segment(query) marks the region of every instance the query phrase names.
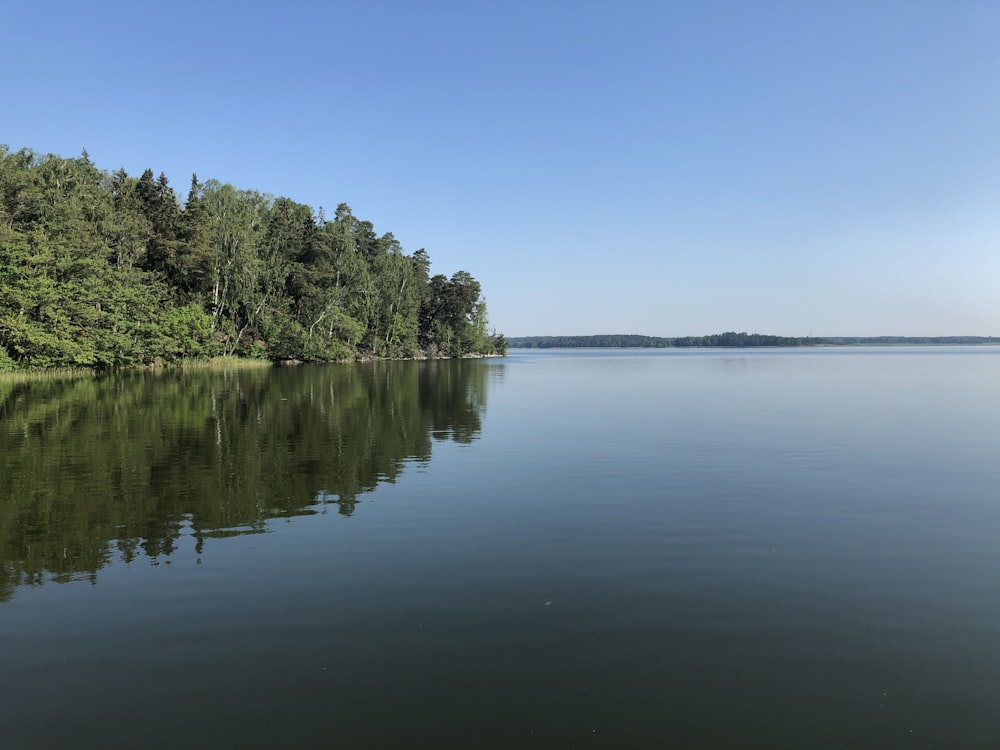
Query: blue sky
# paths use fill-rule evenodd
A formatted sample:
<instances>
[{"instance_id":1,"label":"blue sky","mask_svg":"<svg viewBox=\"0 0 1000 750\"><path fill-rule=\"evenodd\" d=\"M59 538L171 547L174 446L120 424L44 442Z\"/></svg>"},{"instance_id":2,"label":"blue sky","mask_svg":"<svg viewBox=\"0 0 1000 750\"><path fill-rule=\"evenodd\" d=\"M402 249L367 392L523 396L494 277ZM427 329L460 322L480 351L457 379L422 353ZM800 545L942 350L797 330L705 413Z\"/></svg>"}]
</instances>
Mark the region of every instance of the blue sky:
<instances>
[{"instance_id":1,"label":"blue sky","mask_svg":"<svg viewBox=\"0 0 1000 750\"><path fill-rule=\"evenodd\" d=\"M468 270L482 283L493 326L509 335L628 333L670 336L737 330L788 335L1000 335L1000 2L953 0L610 2L378 2L25 2L2 4L4 88L0 143L75 157L84 147L103 169L164 171L182 196L193 173L332 210L343 201L381 232L391 231L409 252L425 247L438 273Z\"/></svg>"}]
</instances>

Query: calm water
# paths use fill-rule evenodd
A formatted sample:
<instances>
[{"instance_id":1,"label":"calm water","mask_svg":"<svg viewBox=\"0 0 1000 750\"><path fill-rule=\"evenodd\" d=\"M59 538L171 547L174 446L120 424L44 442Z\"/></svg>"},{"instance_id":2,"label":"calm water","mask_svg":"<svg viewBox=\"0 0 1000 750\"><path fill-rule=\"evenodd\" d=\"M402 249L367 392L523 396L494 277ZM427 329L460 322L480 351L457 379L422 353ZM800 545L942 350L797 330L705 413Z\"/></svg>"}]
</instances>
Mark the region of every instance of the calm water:
<instances>
[{"instance_id":1,"label":"calm water","mask_svg":"<svg viewBox=\"0 0 1000 750\"><path fill-rule=\"evenodd\" d=\"M516 352L505 360L313 367L0 385L0 747L646 748L1000 748L1000 348Z\"/></svg>"}]
</instances>

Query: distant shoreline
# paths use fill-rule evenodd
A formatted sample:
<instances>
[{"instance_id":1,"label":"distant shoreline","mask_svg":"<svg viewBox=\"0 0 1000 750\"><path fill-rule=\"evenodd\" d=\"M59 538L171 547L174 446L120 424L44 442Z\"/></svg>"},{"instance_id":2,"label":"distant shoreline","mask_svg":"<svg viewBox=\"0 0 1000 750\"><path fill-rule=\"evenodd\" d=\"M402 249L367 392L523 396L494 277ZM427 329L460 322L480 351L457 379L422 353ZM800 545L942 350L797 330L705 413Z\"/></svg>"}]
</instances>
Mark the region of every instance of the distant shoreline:
<instances>
[{"instance_id":1,"label":"distant shoreline","mask_svg":"<svg viewBox=\"0 0 1000 750\"><path fill-rule=\"evenodd\" d=\"M627 334L590 335L586 336L545 336L507 337L509 348L692 348L721 347L732 348L838 346L865 345L1000 345L1000 337L966 336L938 336L934 337L888 336L858 337L849 336L833 337L788 337L760 334L727 332L719 334L670 338Z\"/></svg>"}]
</instances>

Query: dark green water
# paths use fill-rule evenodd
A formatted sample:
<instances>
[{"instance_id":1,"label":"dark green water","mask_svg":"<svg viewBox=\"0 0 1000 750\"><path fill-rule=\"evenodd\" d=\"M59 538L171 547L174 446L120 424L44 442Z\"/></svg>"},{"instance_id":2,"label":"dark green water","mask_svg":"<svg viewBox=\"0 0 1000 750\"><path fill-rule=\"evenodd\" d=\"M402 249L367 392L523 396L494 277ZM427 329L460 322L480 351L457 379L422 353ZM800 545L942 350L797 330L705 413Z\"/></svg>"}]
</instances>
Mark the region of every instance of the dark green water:
<instances>
[{"instance_id":1,"label":"dark green water","mask_svg":"<svg viewBox=\"0 0 1000 750\"><path fill-rule=\"evenodd\" d=\"M517 352L505 360L387 364L130 376L0 386L0 747L691 748L1000 748L1000 348Z\"/></svg>"}]
</instances>

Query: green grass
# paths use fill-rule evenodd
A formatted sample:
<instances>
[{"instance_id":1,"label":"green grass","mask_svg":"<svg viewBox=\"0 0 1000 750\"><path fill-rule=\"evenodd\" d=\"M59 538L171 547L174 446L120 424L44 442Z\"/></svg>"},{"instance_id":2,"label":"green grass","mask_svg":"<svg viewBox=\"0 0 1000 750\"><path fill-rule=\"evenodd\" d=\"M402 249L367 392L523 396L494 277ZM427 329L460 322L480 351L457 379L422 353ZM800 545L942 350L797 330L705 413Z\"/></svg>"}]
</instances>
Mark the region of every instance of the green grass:
<instances>
[{"instance_id":1,"label":"green grass","mask_svg":"<svg viewBox=\"0 0 1000 750\"><path fill-rule=\"evenodd\" d=\"M191 360L179 362L168 367L179 367L183 369L201 369L220 370L264 368L274 366L270 360L242 358L233 356L219 356L206 360L195 361Z\"/></svg>"},{"instance_id":2,"label":"green grass","mask_svg":"<svg viewBox=\"0 0 1000 750\"><path fill-rule=\"evenodd\" d=\"M85 378L92 378L97 376L99 372L89 368L54 368L50 369L28 370L17 370L0 372L0 382L11 383L47 381L52 381L64 379Z\"/></svg>"},{"instance_id":3,"label":"green grass","mask_svg":"<svg viewBox=\"0 0 1000 750\"><path fill-rule=\"evenodd\" d=\"M75 367L69 368L29 369L0 371L0 382L9 383L48 381L79 378L94 378L108 373L109 371L91 368ZM179 369L212 370L259 369L274 366L269 360L243 358L232 356L220 356L205 360L187 360L151 368L155 372ZM143 368L131 367L120 371L136 371Z\"/></svg>"}]
</instances>

